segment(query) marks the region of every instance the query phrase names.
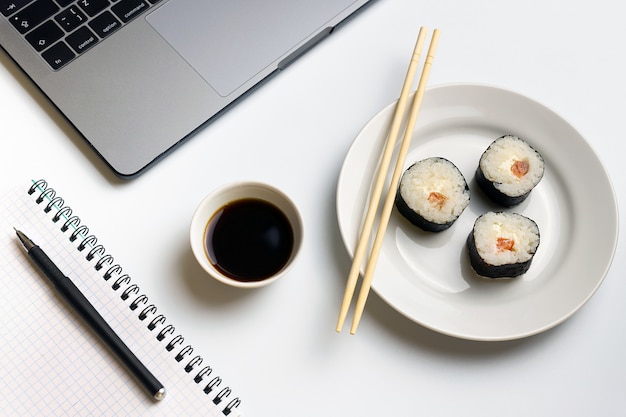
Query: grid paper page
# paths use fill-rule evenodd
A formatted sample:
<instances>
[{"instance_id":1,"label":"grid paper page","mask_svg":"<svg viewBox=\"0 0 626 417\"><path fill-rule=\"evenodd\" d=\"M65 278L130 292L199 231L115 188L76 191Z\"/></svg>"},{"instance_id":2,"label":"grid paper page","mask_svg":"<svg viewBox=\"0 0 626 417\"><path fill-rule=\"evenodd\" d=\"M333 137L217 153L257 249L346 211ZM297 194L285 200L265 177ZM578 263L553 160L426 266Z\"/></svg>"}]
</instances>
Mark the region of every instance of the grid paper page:
<instances>
[{"instance_id":1,"label":"grid paper page","mask_svg":"<svg viewBox=\"0 0 626 417\"><path fill-rule=\"evenodd\" d=\"M68 232L62 233L61 228L72 216L64 214L56 223L51 220L62 204L53 204L50 193L39 205L34 202L44 189L40 187L32 196L27 191L31 183L4 197L0 204L0 332L3 342L0 346L0 387L5 394L0 397L0 410L4 416L68 415L73 416L224 416L223 410L229 403L234 406L229 416L239 415L239 401L216 371L210 370L210 361L200 356L174 331L167 327L166 313L160 317L160 312L122 270L104 258L106 254L92 241L79 251L78 247L88 234L79 232L75 241L68 239L80 223L70 222ZM40 246L65 274L69 276L126 344L167 389L167 396L161 401L153 400L78 315L73 312L23 250L15 234L14 227L21 230ZM91 261L86 260L86 256L94 248L96 253ZM53 208L48 214L43 211L49 202ZM97 261L104 261L99 271L94 268Z\"/></svg>"}]
</instances>

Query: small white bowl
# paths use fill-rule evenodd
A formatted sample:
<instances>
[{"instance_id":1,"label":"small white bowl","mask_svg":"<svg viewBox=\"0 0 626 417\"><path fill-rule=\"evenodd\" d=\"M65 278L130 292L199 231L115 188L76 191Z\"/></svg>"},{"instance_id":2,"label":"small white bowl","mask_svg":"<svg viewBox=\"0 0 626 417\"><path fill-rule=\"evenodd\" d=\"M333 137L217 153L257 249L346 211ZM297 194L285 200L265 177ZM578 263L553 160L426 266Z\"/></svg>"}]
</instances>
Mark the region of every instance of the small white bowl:
<instances>
[{"instance_id":1,"label":"small white bowl","mask_svg":"<svg viewBox=\"0 0 626 417\"><path fill-rule=\"evenodd\" d=\"M303 238L303 229L301 217L294 203L284 193L272 186L256 182L237 182L222 186L205 197L196 210L191 221L190 232L190 243L194 256L203 269L214 278L221 282L232 286L244 288L254 288L264 286L274 282L286 274L293 264L299 254ZM205 242L207 225L216 212L228 204L239 200L252 198L263 200L272 204L284 213L292 227L294 242L290 257L282 269L270 277L256 281L240 281L225 275L214 266L208 257Z\"/></svg>"}]
</instances>

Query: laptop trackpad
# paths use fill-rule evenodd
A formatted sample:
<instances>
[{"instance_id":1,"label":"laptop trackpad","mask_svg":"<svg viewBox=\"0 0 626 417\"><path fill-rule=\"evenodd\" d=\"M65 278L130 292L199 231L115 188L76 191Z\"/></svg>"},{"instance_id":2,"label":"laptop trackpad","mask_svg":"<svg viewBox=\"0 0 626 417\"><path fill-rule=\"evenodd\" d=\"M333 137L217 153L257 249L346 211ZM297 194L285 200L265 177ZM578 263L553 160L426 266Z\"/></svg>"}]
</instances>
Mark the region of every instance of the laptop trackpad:
<instances>
[{"instance_id":1,"label":"laptop trackpad","mask_svg":"<svg viewBox=\"0 0 626 417\"><path fill-rule=\"evenodd\" d=\"M326 0L298 2L293 0L279 0L280 5L269 6L268 2L255 0L171 0L146 17L149 24L222 96L227 96L303 40L315 32L324 28L325 24L354 0ZM327 3L327 7L319 6Z\"/></svg>"}]
</instances>

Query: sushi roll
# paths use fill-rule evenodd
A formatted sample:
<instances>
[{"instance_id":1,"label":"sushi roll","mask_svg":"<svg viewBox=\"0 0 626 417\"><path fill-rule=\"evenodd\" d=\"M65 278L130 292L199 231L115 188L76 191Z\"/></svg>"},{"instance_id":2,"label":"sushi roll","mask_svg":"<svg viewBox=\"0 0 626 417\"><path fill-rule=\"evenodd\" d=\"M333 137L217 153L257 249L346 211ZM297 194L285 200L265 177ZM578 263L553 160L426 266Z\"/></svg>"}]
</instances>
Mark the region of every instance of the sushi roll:
<instances>
[{"instance_id":1,"label":"sushi roll","mask_svg":"<svg viewBox=\"0 0 626 417\"><path fill-rule=\"evenodd\" d=\"M537 224L532 220L522 215L516 213L494 212L487 212L476 219L473 229L468 236L467 243L470 262L473 269L479 275L490 278L512 278L523 274L528 271L540 242L539 230Z\"/></svg>"},{"instance_id":2,"label":"sushi roll","mask_svg":"<svg viewBox=\"0 0 626 417\"><path fill-rule=\"evenodd\" d=\"M544 172L544 160L538 152L523 140L516 136L506 135L497 139L485 150L480 159L476 174L476 179L478 184L488 197L498 204L508 207L516 205L525 200L532 190L542 179Z\"/></svg>"},{"instance_id":3,"label":"sushi roll","mask_svg":"<svg viewBox=\"0 0 626 417\"><path fill-rule=\"evenodd\" d=\"M425 231L432 232L440 232L450 227L462 213L469 203L470 199L469 187L463 175L454 164L445 158L437 157L431 157L417 162L410 166L402 175L396 196L395 204L399 212L413 224Z\"/></svg>"}]
</instances>

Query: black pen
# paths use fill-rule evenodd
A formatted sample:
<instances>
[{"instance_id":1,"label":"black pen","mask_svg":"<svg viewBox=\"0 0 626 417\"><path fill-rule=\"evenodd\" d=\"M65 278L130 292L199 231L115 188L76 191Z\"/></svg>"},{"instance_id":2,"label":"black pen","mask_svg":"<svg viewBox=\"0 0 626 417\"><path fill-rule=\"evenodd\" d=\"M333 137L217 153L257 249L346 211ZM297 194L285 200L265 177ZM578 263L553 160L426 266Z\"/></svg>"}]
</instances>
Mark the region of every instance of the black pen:
<instances>
[{"instance_id":1,"label":"black pen","mask_svg":"<svg viewBox=\"0 0 626 417\"><path fill-rule=\"evenodd\" d=\"M124 343L69 278L65 276L40 247L36 245L23 233L16 229L16 234L31 258L66 300L93 329L156 400L162 400L165 395L165 388Z\"/></svg>"}]
</instances>

